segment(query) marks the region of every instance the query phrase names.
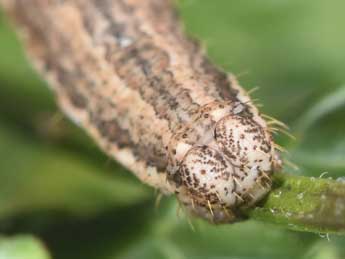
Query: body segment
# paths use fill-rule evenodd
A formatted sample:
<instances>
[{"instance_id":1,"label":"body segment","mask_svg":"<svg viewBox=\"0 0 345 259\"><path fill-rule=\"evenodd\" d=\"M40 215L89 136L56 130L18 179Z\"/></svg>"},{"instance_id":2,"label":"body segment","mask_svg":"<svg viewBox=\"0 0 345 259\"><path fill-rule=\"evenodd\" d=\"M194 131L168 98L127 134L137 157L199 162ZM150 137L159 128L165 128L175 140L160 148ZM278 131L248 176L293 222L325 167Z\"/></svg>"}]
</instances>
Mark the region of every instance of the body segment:
<instances>
[{"instance_id":1,"label":"body segment","mask_svg":"<svg viewBox=\"0 0 345 259\"><path fill-rule=\"evenodd\" d=\"M62 109L74 122L87 131L105 152L129 169L144 182L167 194L175 193L180 201L192 212L213 222L225 222L237 220L239 208L251 206L270 190L270 176L276 162L274 146L266 123L235 79L211 64L197 44L185 36L175 11L170 1L154 0L12 0L0 0L21 31L29 54L39 71L49 82Z\"/></svg>"}]
</instances>

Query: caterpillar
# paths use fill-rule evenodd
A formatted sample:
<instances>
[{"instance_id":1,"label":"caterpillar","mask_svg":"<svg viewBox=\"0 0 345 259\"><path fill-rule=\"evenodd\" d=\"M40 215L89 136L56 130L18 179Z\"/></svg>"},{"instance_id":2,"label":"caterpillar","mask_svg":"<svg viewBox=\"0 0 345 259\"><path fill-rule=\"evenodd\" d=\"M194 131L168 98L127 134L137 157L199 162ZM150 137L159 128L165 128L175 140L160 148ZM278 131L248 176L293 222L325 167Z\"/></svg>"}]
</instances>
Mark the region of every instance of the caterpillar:
<instances>
[{"instance_id":1,"label":"caterpillar","mask_svg":"<svg viewBox=\"0 0 345 259\"><path fill-rule=\"evenodd\" d=\"M255 106L246 92L238 83L233 75L226 73L211 63L198 43L187 37L171 0L0 0L0 4L12 19L22 38L30 60L49 84L56 97L58 105L68 117L87 132L103 151L134 173L140 180L167 195L174 194L188 212L214 223L226 223L243 219L242 210L255 205L271 190L272 175L281 162L268 124Z\"/></svg>"}]
</instances>

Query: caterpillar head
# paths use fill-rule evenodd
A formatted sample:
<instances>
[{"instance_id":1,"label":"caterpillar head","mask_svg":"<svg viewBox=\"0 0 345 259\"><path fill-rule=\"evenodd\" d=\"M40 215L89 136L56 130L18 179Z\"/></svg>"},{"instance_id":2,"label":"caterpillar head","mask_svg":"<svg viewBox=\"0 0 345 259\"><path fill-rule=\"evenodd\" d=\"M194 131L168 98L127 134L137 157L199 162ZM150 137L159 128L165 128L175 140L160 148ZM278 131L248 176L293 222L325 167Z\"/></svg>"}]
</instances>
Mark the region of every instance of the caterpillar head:
<instances>
[{"instance_id":1,"label":"caterpillar head","mask_svg":"<svg viewBox=\"0 0 345 259\"><path fill-rule=\"evenodd\" d=\"M271 136L267 130L266 122L251 111L249 107L240 102L216 102L204 106L198 113L192 123L180 128L174 136L169 146L170 156L169 178L176 186L177 197L190 211L213 222L228 222L238 220L240 216L240 209L251 206L261 199L271 188L271 177L276 157Z\"/></svg>"}]
</instances>

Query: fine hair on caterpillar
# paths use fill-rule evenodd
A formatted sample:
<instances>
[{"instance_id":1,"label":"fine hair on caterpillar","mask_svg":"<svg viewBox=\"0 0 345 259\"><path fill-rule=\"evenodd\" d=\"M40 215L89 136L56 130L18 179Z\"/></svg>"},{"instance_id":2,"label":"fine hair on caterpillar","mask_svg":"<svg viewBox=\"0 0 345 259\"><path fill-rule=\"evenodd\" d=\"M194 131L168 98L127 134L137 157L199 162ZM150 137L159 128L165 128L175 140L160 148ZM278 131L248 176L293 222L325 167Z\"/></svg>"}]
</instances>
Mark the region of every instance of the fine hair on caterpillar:
<instances>
[{"instance_id":1,"label":"fine hair on caterpillar","mask_svg":"<svg viewBox=\"0 0 345 259\"><path fill-rule=\"evenodd\" d=\"M167 194L176 194L177 199L193 214L215 223L238 221L242 218L241 210L255 205L270 191L272 174L281 163L276 150L282 149L273 142L272 135L283 125L270 117L267 123L251 98L239 85L234 76L227 74L210 62L201 47L185 35L172 1L152 0L48 0L0 0L5 10L13 20L21 35L28 55L39 72L49 83L60 107L68 117L89 134L102 150L132 172L143 182Z\"/></svg>"}]
</instances>

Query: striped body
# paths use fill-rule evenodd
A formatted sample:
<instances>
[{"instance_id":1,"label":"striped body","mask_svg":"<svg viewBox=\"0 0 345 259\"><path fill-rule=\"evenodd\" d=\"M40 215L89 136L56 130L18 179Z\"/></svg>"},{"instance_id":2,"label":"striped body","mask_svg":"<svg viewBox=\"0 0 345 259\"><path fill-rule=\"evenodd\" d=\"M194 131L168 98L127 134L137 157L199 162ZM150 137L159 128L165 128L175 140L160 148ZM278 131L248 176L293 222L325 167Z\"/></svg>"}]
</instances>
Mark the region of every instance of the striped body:
<instances>
[{"instance_id":1,"label":"striped body","mask_svg":"<svg viewBox=\"0 0 345 259\"><path fill-rule=\"evenodd\" d=\"M161 190L165 194L176 193L179 200L192 212L213 222L227 222L237 220L240 208L251 206L270 190L270 176L276 162L273 142L265 121L261 118L257 109L233 77L221 71L210 62L196 43L186 38L170 1L152 0L0 0L21 31L29 54L39 71L49 82L56 95L60 107L74 122L87 131L105 152L130 170L145 183Z\"/></svg>"}]
</instances>

